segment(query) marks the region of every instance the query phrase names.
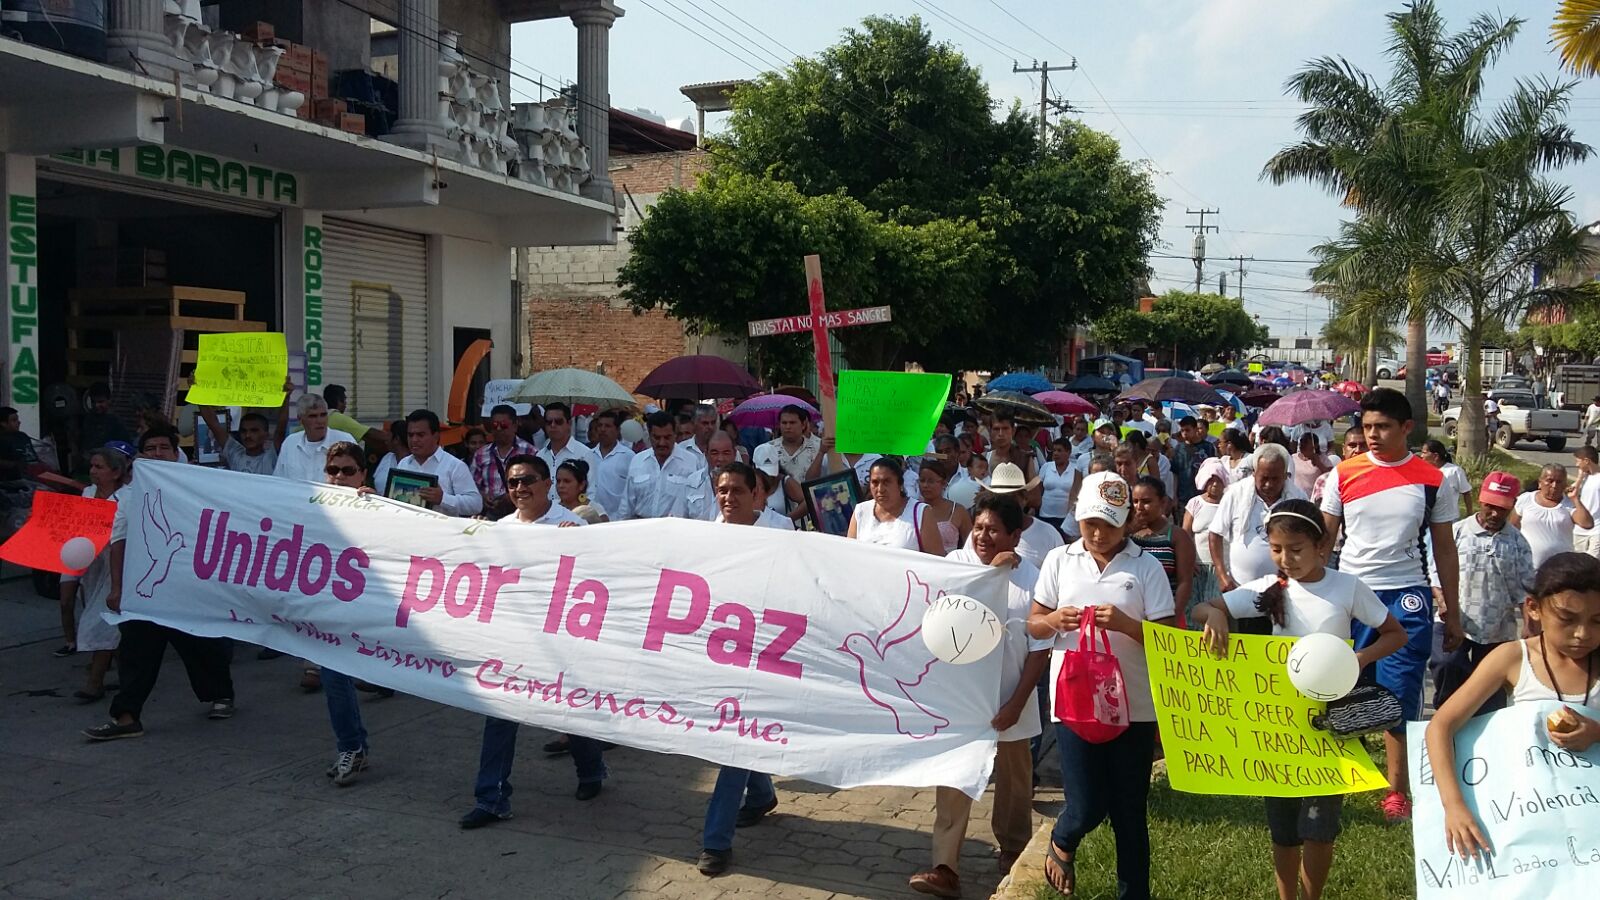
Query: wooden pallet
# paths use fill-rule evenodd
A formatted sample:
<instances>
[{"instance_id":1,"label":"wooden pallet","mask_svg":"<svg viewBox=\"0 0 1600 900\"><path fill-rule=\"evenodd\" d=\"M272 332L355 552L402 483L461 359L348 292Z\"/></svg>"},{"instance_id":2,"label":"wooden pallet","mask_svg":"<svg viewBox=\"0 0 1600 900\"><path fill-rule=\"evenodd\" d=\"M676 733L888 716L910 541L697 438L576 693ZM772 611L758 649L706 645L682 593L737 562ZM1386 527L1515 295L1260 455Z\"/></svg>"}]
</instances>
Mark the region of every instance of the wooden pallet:
<instances>
[{"instance_id":1,"label":"wooden pallet","mask_svg":"<svg viewBox=\"0 0 1600 900\"><path fill-rule=\"evenodd\" d=\"M185 388L198 356L198 336L207 333L263 332L268 330L267 323L252 320L164 315L74 315L67 318L67 382L82 389L96 382L112 380L116 357L117 337L119 333L148 328L169 329L182 334L179 388Z\"/></svg>"},{"instance_id":2,"label":"wooden pallet","mask_svg":"<svg viewBox=\"0 0 1600 900\"><path fill-rule=\"evenodd\" d=\"M212 319L218 321L243 322L246 295L242 292L183 286L149 286L72 290L68 294L70 315L74 317L129 316L162 316ZM241 328L213 329L230 331L251 330Z\"/></svg>"}]
</instances>

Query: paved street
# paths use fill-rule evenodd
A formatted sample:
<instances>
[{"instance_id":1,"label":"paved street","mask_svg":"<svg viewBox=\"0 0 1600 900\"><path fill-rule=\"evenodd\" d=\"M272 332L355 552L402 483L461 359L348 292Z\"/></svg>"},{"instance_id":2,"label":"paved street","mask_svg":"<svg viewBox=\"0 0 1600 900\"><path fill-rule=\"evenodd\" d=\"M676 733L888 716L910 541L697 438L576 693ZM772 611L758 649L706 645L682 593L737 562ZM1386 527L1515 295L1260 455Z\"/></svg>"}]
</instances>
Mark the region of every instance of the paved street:
<instances>
[{"instance_id":1,"label":"paved street","mask_svg":"<svg viewBox=\"0 0 1600 900\"><path fill-rule=\"evenodd\" d=\"M373 768L359 782L340 790L322 775L334 751L324 699L298 689L299 667L292 658L257 662L254 647L239 646L234 669L240 711L232 721L208 721L190 693L180 662L169 653L161 681L146 710L144 738L92 745L77 732L104 719L105 703L80 706L70 696L81 685L86 658L55 659L55 603L32 595L26 579L0 585L0 848L0 896L34 897L378 897L699 898L742 897L804 898L914 896L905 879L927 861L934 791L880 788L839 791L793 780L779 780L780 809L764 823L737 835L733 870L711 880L694 870L704 809L716 770L701 761L618 748L606 755L612 774L601 797L584 805L573 798L575 779L569 759L545 759L537 748L552 735L527 727L519 740L514 819L480 831L462 832L455 822L471 805L482 717L405 696L362 703L373 751ZM998 883L986 798L977 805L962 867L967 897L986 897ZM1038 809L1052 814L1061 793L1042 789Z\"/></svg>"}]
</instances>

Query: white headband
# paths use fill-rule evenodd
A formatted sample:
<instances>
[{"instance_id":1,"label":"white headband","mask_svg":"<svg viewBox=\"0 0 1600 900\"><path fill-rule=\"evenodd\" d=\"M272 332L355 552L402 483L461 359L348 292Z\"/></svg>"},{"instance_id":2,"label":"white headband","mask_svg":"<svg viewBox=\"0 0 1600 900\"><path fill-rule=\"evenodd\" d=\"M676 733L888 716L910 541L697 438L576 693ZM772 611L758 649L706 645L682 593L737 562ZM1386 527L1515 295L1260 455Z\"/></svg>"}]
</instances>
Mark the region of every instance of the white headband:
<instances>
[{"instance_id":1,"label":"white headband","mask_svg":"<svg viewBox=\"0 0 1600 900\"><path fill-rule=\"evenodd\" d=\"M1268 522L1277 517L1294 517L1312 524L1316 529L1319 535L1324 535L1326 532L1326 524L1303 514L1289 510L1275 511L1269 512L1267 519Z\"/></svg>"}]
</instances>

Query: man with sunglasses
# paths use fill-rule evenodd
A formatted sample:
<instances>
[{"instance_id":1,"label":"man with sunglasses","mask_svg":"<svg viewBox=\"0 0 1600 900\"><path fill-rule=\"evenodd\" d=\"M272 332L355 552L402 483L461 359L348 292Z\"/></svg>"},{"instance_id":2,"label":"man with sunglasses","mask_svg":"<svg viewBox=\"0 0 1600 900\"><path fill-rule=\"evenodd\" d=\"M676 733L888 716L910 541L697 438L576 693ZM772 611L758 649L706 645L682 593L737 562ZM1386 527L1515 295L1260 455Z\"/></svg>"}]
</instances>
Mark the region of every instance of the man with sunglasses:
<instances>
[{"instance_id":1,"label":"man with sunglasses","mask_svg":"<svg viewBox=\"0 0 1600 900\"><path fill-rule=\"evenodd\" d=\"M513 791L510 779L519 725L515 722L487 716L480 751L480 766L474 785L475 806L458 821L463 830L476 829L511 818L510 797ZM515 511L500 521L524 525L574 527L585 525L584 520L550 499L551 473L544 460L536 456L520 455L507 460L506 480ZM603 743L580 735L570 735L551 744L561 745L573 758L579 781L575 797L583 802L600 795L607 772L602 755Z\"/></svg>"},{"instance_id":2,"label":"man with sunglasses","mask_svg":"<svg viewBox=\"0 0 1600 900\"><path fill-rule=\"evenodd\" d=\"M470 467L473 479L483 497L485 514L491 518L500 518L509 514L513 509L505 479L507 461L513 457L521 455L535 455L536 448L517 434L516 409L509 404L499 404L492 408L489 427L490 442L480 449L472 458Z\"/></svg>"},{"instance_id":3,"label":"man with sunglasses","mask_svg":"<svg viewBox=\"0 0 1600 900\"><path fill-rule=\"evenodd\" d=\"M601 463L600 457L590 448L574 440L571 410L565 403L557 401L546 405L544 412L544 424L548 443L535 454L545 462L550 472L556 472L562 463L571 460L579 460L588 464L588 469L591 473L599 470ZM553 481L550 490L550 497L553 501L556 497Z\"/></svg>"}]
</instances>

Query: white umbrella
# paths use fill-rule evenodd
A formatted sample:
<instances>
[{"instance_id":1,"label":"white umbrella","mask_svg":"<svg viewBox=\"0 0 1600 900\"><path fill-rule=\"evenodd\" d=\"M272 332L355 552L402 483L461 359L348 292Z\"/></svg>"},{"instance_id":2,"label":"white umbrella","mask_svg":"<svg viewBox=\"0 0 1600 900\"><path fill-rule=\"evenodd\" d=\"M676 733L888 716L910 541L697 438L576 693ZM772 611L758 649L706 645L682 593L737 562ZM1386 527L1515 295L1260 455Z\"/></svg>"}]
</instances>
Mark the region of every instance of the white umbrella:
<instances>
[{"instance_id":1,"label":"white umbrella","mask_svg":"<svg viewBox=\"0 0 1600 900\"><path fill-rule=\"evenodd\" d=\"M636 401L632 395L611 379L598 373L576 368L559 368L536 373L523 381L508 397L509 401L542 404L559 401L571 404L586 404L606 408L635 405Z\"/></svg>"}]
</instances>

